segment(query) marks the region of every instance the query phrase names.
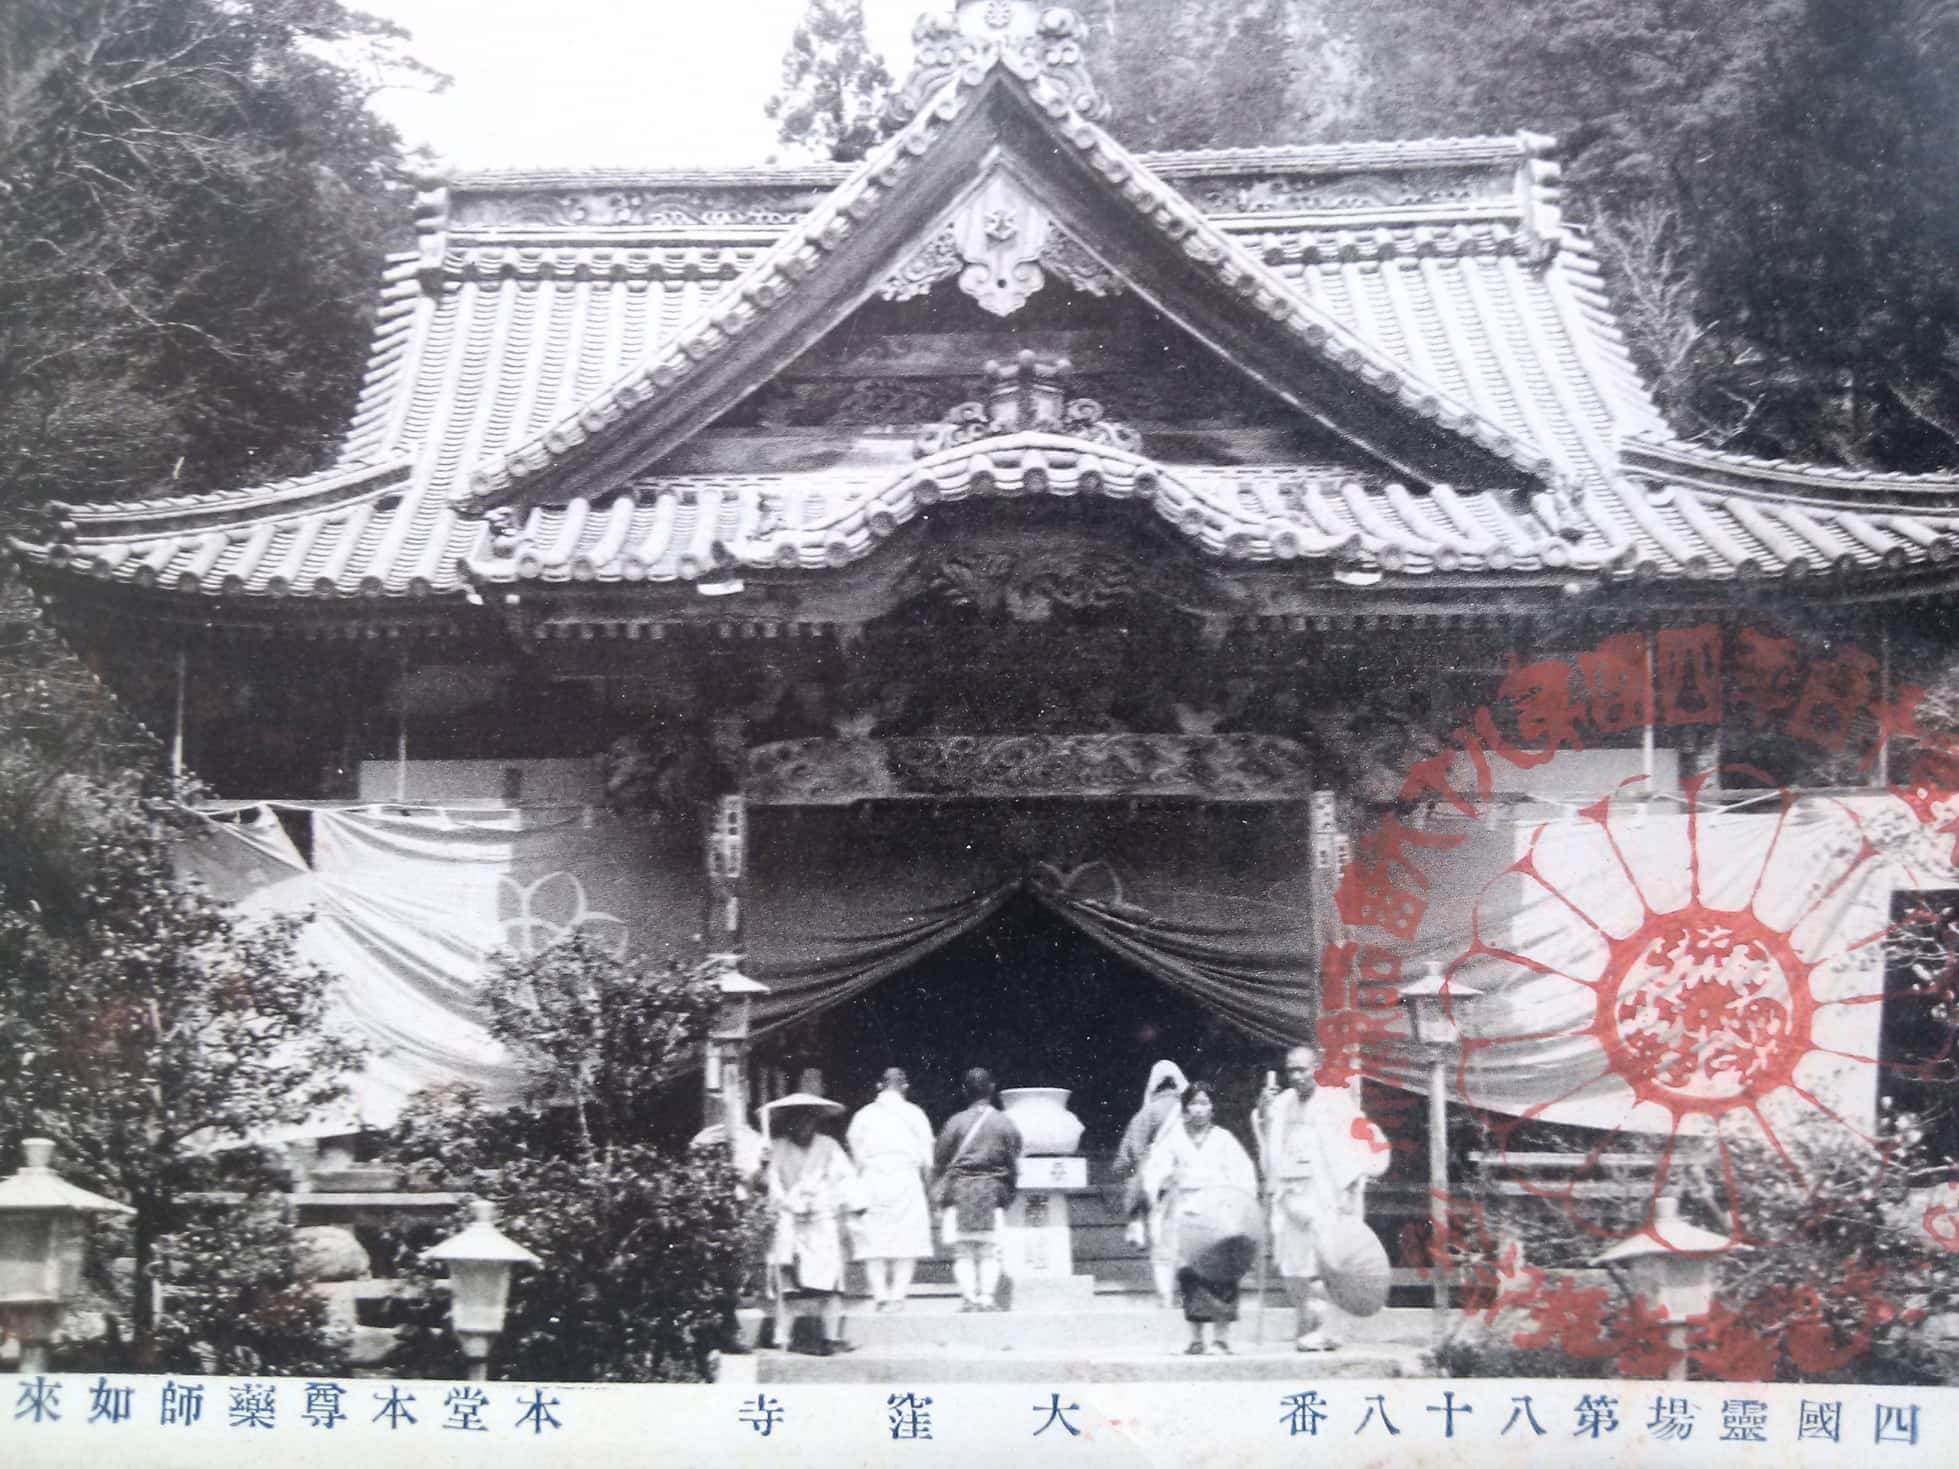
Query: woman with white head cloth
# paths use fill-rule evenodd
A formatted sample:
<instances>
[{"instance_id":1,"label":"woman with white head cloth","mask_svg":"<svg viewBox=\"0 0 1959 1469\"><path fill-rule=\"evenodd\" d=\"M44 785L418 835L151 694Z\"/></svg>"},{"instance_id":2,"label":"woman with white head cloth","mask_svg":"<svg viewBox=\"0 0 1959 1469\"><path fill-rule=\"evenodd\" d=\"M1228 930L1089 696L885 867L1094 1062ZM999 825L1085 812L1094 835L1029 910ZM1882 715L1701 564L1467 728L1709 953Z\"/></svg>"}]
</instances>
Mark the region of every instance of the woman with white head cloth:
<instances>
[{"instance_id":1,"label":"woman with white head cloth","mask_svg":"<svg viewBox=\"0 0 1959 1469\"><path fill-rule=\"evenodd\" d=\"M1172 1252L1165 1220L1167 1198L1151 1198L1142 1187L1142 1167L1159 1135L1179 1115L1181 1094L1189 1083L1178 1064L1166 1059L1154 1063L1144 1090L1142 1106L1127 1125L1112 1166L1113 1176L1124 1183L1123 1210L1128 1223L1126 1237L1134 1247L1149 1249L1154 1284L1159 1301L1166 1309L1173 1305L1177 1264Z\"/></svg>"}]
</instances>

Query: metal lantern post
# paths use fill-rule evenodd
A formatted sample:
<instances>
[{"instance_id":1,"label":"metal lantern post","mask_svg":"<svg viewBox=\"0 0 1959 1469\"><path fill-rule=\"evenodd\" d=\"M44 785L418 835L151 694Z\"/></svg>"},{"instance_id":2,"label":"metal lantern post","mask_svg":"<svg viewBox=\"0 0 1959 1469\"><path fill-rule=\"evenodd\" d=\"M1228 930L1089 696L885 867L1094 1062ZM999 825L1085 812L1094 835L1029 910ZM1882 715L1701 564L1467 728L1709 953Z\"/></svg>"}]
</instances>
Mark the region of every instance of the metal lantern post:
<instances>
[{"instance_id":1,"label":"metal lantern post","mask_svg":"<svg viewBox=\"0 0 1959 1469\"><path fill-rule=\"evenodd\" d=\"M55 1334L67 1303L78 1294L83 1260L82 1217L88 1213L134 1215L130 1207L65 1182L51 1168L55 1143L45 1138L29 1138L23 1143L24 1167L0 1183L0 1326L21 1342L20 1372L37 1374L45 1371L47 1343Z\"/></svg>"},{"instance_id":2,"label":"metal lantern post","mask_svg":"<svg viewBox=\"0 0 1959 1469\"><path fill-rule=\"evenodd\" d=\"M1690 1322L1707 1317L1713 1304L1715 1264L1719 1257L1740 1248L1730 1239L1680 1218L1678 1197L1669 1194L1656 1200L1651 1227L1607 1249L1593 1262L1626 1273L1630 1290L1664 1312L1668 1341L1675 1357L1668 1371L1668 1380L1685 1381L1688 1375L1687 1333Z\"/></svg>"},{"instance_id":3,"label":"metal lantern post","mask_svg":"<svg viewBox=\"0 0 1959 1469\"><path fill-rule=\"evenodd\" d=\"M473 1383L487 1380L488 1360L494 1341L503 1329L512 1270L518 1264L537 1266L540 1259L495 1228L493 1207L487 1201L475 1201L470 1205L473 1221L454 1236L423 1252L422 1260L447 1264L452 1284L452 1324L468 1360L467 1377Z\"/></svg>"},{"instance_id":4,"label":"metal lantern post","mask_svg":"<svg viewBox=\"0 0 1959 1469\"><path fill-rule=\"evenodd\" d=\"M1431 1229L1432 1311L1436 1342L1444 1341L1449 1326L1451 1279L1447 1253L1449 1198L1446 1092L1446 1067L1459 1051L1462 1035L1451 1011L1482 992L1446 981L1439 961L1428 961L1423 976L1400 988L1399 1001L1407 1009L1411 1037L1428 1064L1428 1150Z\"/></svg>"}]
</instances>

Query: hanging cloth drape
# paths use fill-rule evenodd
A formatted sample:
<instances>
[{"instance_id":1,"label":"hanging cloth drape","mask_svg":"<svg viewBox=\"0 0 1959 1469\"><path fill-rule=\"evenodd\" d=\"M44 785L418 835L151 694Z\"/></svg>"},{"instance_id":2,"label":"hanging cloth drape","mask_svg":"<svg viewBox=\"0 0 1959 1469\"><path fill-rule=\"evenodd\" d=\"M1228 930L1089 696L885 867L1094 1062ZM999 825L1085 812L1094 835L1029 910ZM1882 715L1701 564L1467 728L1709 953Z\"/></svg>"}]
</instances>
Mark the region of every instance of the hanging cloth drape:
<instances>
[{"instance_id":1,"label":"hanging cloth drape","mask_svg":"<svg viewBox=\"0 0 1959 1469\"><path fill-rule=\"evenodd\" d=\"M1258 1034L1281 1041L1310 1034L1316 995L1304 805L1294 803L1236 807L1048 800L859 808L766 808L751 813L749 888L744 927L748 966L774 992L757 1006L758 1028L768 1030L849 1000L983 922L1015 893L1025 891L1148 973ZM1030 982L1066 981L1067 976L1028 976Z\"/></svg>"},{"instance_id":2,"label":"hanging cloth drape","mask_svg":"<svg viewBox=\"0 0 1959 1469\"><path fill-rule=\"evenodd\" d=\"M766 1032L849 1000L979 925L1012 895L1018 883L1014 864L988 848L972 849L957 824L926 819L891 821L855 808L763 808L750 812L747 887L743 926L746 967L772 990L755 1004L756 1031Z\"/></svg>"},{"instance_id":3,"label":"hanging cloth drape","mask_svg":"<svg viewBox=\"0 0 1959 1469\"><path fill-rule=\"evenodd\" d=\"M321 1119L315 1132L388 1124L418 1088L452 1082L472 1084L496 1105L516 1099L520 1079L505 1052L487 1033L481 993L485 968L498 950L534 954L558 937L577 932L613 953L698 960L704 896L698 831L668 831L583 808L248 807L204 812L197 833L179 848L180 866L247 917L311 912L297 939L298 954L334 977L332 1022L367 1045L368 1063L350 1082L354 1102L343 1117ZM281 826L279 811L310 827L310 861Z\"/></svg>"},{"instance_id":4,"label":"hanging cloth drape","mask_svg":"<svg viewBox=\"0 0 1959 1469\"><path fill-rule=\"evenodd\" d=\"M1665 1130L1671 1120L1662 1109L1633 1110L1625 1083L1610 1074L1594 1022L1605 953L1600 931L1622 936L1686 901L1695 862L1707 906L1749 908L1770 927L1787 926L1816 1002L1800 1079L1824 1102L1860 1119L1875 1116L1877 1031L1892 891L1953 884L1949 845L1882 840L1883 858L1865 860L1858 826L1898 817L1899 802L1877 793L1850 801L1807 798L1783 821L1775 804L1689 817L1677 803L1617 813L1611 846L1596 820L1575 812L1510 813L1497 823L1438 824L1458 845L1446 852L1420 851L1427 909L1413 941L1358 928L1348 936L1398 959L1404 982L1433 958L1482 995L1459 1017L1471 1043L1467 1066L1449 1068L1450 1095L1491 1111L1604 1129ZM982 922L1014 893L1025 892L1150 975L1257 1035L1282 1043L1320 1033L1319 952L1312 930L1305 811L1293 804L1241 808L1080 802L1021 802L758 811L751 826L750 968L776 990L758 1013L766 1029L850 999ZM1424 1091L1428 1073L1389 987L1372 1009L1389 1030L1369 1035L1357 1056L1364 1076L1404 1090ZM1027 976L1029 983L1066 983L1062 976Z\"/></svg>"},{"instance_id":5,"label":"hanging cloth drape","mask_svg":"<svg viewBox=\"0 0 1959 1469\"><path fill-rule=\"evenodd\" d=\"M1440 821L1434 829L1461 843L1450 851L1419 853L1426 905L1416 938L1398 941L1374 927L1353 930L1352 939L1398 959L1403 980L1420 976L1424 960L1442 962L1456 986L1476 992L1453 1013L1468 1043L1464 1060L1446 1070L1451 1098L1497 1113L1607 1130L1664 1134L1676 1124L1673 1109L1638 1099L1656 1089L1628 1084L1626 1046L1672 1047L1674 1058L1709 1066L1725 1046L1795 1035L1802 1058L1792 1079L1829 1108L1868 1127L1876 1116L1879 1035L1894 891L1951 887L1950 842L1921 829L1895 797L1876 792L1793 797L1786 810L1779 794L1691 813L1681 801L1616 798L1585 809L1514 811L1493 825ZM1359 1068L1369 1078L1419 1093L1426 1085L1427 1058L1410 1045L1398 1007L1389 994L1374 1010L1394 1027L1358 1045ZM1822 1114L1786 1085L1748 1095L1767 1112L1793 1099L1797 1110ZM1734 1004L1707 1013L1734 1028L1731 1042L1714 1022L1695 1022L1691 1004L1725 996ZM1698 959L1685 940L1669 941L1669 923L1684 935L1710 934L1724 946ZM1727 932L1766 935L1763 945L1726 945Z\"/></svg>"},{"instance_id":6,"label":"hanging cloth drape","mask_svg":"<svg viewBox=\"0 0 1959 1469\"><path fill-rule=\"evenodd\" d=\"M1311 899L1305 879L1305 844L1262 814L1262 829L1235 833L1252 847L1246 868L1232 873L1214 851L1181 844L1156 822L1148 840L1125 849L1122 858L1100 858L1067 873L1042 863L1026 887L1043 905L1138 968L1258 1036L1282 1045L1311 1035L1318 1002Z\"/></svg>"}]
</instances>

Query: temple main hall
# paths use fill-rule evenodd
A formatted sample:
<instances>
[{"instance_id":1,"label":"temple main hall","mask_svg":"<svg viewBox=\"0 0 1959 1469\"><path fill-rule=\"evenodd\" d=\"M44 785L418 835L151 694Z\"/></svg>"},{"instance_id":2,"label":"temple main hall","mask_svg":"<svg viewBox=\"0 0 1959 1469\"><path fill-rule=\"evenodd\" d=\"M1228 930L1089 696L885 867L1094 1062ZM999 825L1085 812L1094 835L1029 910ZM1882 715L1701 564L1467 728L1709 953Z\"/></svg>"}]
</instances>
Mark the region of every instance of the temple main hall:
<instances>
[{"instance_id":1,"label":"temple main hall","mask_svg":"<svg viewBox=\"0 0 1959 1469\"><path fill-rule=\"evenodd\" d=\"M299 479L51 505L10 547L48 618L211 795L191 864L250 911L314 910L302 946L338 976L344 1018L373 1048L347 1113L320 1126L352 1152L419 1087L462 1079L504 1098L516 1087L475 995L488 956L581 933L616 950L715 962L755 983L743 1037L675 1090L677 1130L812 1084L854 1107L898 1064L935 1122L954 1109L958 1073L983 1063L1007 1086L1065 1088L1099 1168L1159 1055L1218 1076L1234 1126L1283 1050L1357 1007L1376 1017L1347 1077L1410 1152L1376 1193L1422 1212L1422 1062L1393 996L1368 1010L1359 987L1412 981L1432 962L1479 994L1471 1036L1518 1035L1519 1047L1448 1075L1450 1106L1606 1128L1599 1094L1542 1090L1569 1058L1526 1021L1560 1005L1528 964L1551 901L1503 881L1548 826L1598 827L1600 803L1627 802L1625 852L1680 843L1695 810L1760 816L1778 789L1897 801L1912 740L1871 717L1931 659L1951 600L1959 481L1747 458L1678 437L1640 380L1585 230L1568 216L1552 139L1514 136L1163 153L1132 153L1094 82L1094 39L1066 9L969 0L925 23L884 144L862 164L671 170L472 171L425 181L409 249L386 262L365 382L333 462ZM1862 678L1835 742L1791 740L1742 697L1767 646L1786 648L1792 716L1808 674ZM1423 924L1382 924L1351 884L1385 818L1414 834ZM1561 667L1567 738L1483 772L1459 728L1539 749L1519 692ZM1949 854L1857 895L1884 923L1898 894L1951 888ZM1867 1005L1836 1050L1910 1049L1911 1028ZM1826 1083L1848 1115L1873 1116L1883 1082L1844 1070ZM1110 1249L1110 1289L1139 1276ZM1856 983L1885 985L1881 947Z\"/></svg>"}]
</instances>

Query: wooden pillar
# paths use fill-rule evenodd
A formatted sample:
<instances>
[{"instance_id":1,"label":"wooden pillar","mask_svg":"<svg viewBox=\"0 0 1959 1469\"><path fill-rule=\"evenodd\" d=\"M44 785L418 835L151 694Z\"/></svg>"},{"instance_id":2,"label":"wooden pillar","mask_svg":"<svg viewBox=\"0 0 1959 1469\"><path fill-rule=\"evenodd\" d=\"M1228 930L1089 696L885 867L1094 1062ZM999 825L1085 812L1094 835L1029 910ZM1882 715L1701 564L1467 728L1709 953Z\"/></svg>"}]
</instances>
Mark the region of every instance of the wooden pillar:
<instances>
[{"instance_id":1,"label":"wooden pillar","mask_svg":"<svg viewBox=\"0 0 1959 1469\"><path fill-rule=\"evenodd\" d=\"M1889 711L1893 695L1893 679L1889 617L1880 621L1880 668L1879 709ZM1890 785L1890 742L1888 728L1881 727L1873 772L1874 783L1880 788Z\"/></svg>"},{"instance_id":2,"label":"wooden pillar","mask_svg":"<svg viewBox=\"0 0 1959 1469\"><path fill-rule=\"evenodd\" d=\"M710 951L734 955L741 953L741 896L745 865L746 831L745 799L739 792L715 797L711 807L706 847L709 906L707 933Z\"/></svg>"},{"instance_id":3,"label":"wooden pillar","mask_svg":"<svg viewBox=\"0 0 1959 1469\"><path fill-rule=\"evenodd\" d=\"M1714 683L1708 694L1714 718L1706 724L1683 723L1676 726L1675 736L1680 752L1680 774L1683 787L1692 779L1706 777L1708 792L1722 789L1720 769L1723 756L1722 730L1725 717L1725 652L1732 629L1724 623L1717 629L1720 640L1713 669Z\"/></svg>"},{"instance_id":4,"label":"wooden pillar","mask_svg":"<svg viewBox=\"0 0 1959 1469\"><path fill-rule=\"evenodd\" d=\"M1450 1192L1447 1163L1446 1055L1438 1046L1428 1060L1428 1154L1431 1240L1432 1300L1431 1305L1433 1338L1438 1345L1447 1339L1451 1321L1451 1273L1448 1256Z\"/></svg>"},{"instance_id":5,"label":"wooden pillar","mask_svg":"<svg viewBox=\"0 0 1959 1469\"><path fill-rule=\"evenodd\" d=\"M175 680L172 733L170 751L170 764L173 778L181 780L185 772L186 712L188 678L187 671L187 647L180 645L175 654Z\"/></svg>"},{"instance_id":6,"label":"wooden pillar","mask_svg":"<svg viewBox=\"0 0 1959 1469\"><path fill-rule=\"evenodd\" d=\"M396 778L395 783L395 800L399 803L406 803L408 783L408 726L407 691L408 655L404 648L398 655L396 687L397 721L395 749Z\"/></svg>"},{"instance_id":7,"label":"wooden pillar","mask_svg":"<svg viewBox=\"0 0 1959 1469\"><path fill-rule=\"evenodd\" d=\"M1309 808L1309 848L1312 871L1311 894L1315 942L1323 946L1341 941L1345 935L1333 897L1346 863L1350 860L1351 844L1339 829L1337 799L1333 790L1323 789L1314 791ZM1361 1077L1356 1069L1349 1077L1348 1087L1357 1106L1362 1102ZM1358 1006L1359 994L1351 988L1333 998L1338 1007ZM1325 1013L1327 999L1322 975L1318 1002L1320 1015Z\"/></svg>"},{"instance_id":8,"label":"wooden pillar","mask_svg":"<svg viewBox=\"0 0 1959 1469\"><path fill-rule=\"evenodd\" d=\"M1323 944L1335 940L1336 911L1331 899L1340 877L1337 864L1338 829L1337 803L1335 794L1330 788L1313 791L1309 806L1309 858L1311 865L1312 914L1315 940Z\"/></svg>"},{"instance_id":9,"label":"wooden pillar","mask_svg":"<svg viewBox=\"0 0 1959 1469\"><path fill-rule=\"evenodd\" d=\"M319 796L331 799L350 799L359 796L359 773L364 750L364 714L369 706L364 694L364 680L361 664L351 661L335 671L326 686L338 696L330 702L339 706L340 732L331 772L324 772Z\"/></svg>"},{"instance_id":10,"label":"wooden pillar","mask_svg":"<svg viewBox=\"0 0 1959 1469\"><path fill-rule=\"evenodd\" d=\"M1656 719L1655 640L1651 631L1642 631L1643 689L1642 768L1650 794L1656 766Z\"/></svg>"},{"instance_id":11,"label":"wooden pillar","mask_svg":"<svg viewBox=\"0 0 1959 1469\"><path fill-rule=\"evenodd\" d=\"M739 971L742 948L742 888L746 857L746 799L738 792L715 797L708 813L705 849L708 890L707 941L710 954L725 971ZM748 1043L745 1028L737 1035L724 1014L709 1041L709 1053L703 1073L705 1123L721 1122L727 1127L730 1147L744 1122L747 1102ZM746 997L725 996L723 1006L748 1003Z\"/></svg>"}]
</instances>

